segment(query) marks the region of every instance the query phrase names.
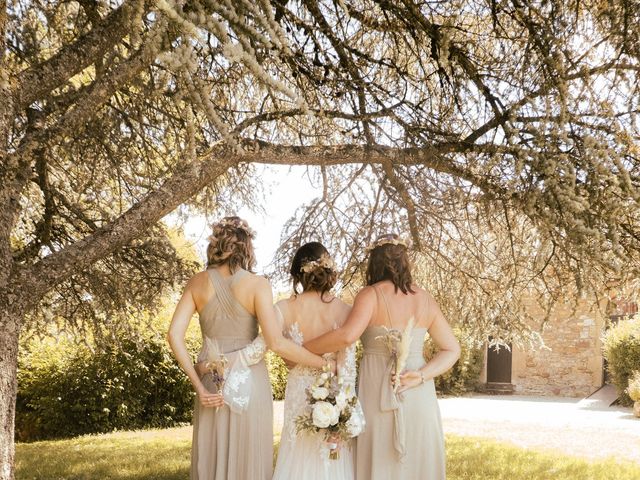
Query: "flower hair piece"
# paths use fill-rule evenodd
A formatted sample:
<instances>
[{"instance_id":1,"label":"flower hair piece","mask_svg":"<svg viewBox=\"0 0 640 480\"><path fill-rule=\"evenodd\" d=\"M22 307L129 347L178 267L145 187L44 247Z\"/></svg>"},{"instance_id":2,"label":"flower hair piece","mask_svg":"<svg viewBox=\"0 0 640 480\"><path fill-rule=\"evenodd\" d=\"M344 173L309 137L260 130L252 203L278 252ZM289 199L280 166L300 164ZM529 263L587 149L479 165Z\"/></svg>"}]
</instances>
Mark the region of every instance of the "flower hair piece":
<instances>
[{"instance_id":1,"label":"flower hair piece","mask_svg":"<svg viewBox=\"0 0 640 480\"><path fill-rule=\"evenodd\" d=\"M210 242L214 242L217 240L217 236L223 229L228 228L236 229L244 231L250 238L254 239L257 233L252 229L251 229L246 221L237 217L226 217L221 220L212 226L213 234L207 238Z\"/></svg>"},{"instance_id":2,"label":"flower hair piece","mask_svg":"<svg viewBox=\"0 0 640 480\"><path fill-rule=\"evenodd\" d=\"M301 267L301 272L305 273L309 273L317 269L321 268L330 270L335 271L336 267L335 262L326 254L322 254L318 259L314 260L307 260Z\"/></svg>"},{"instance_id":3,"label":"flower hair piece","mask_svg":"<svg viewBox=\"0 0 640 480\"><path fill-rule=\"evenodd\" d=\"M411 247L411 242L407 239L403 239L395 234L388 234L380 237L364 249L369 252L381 246L389 244L390 245L399 245L403 246L408 249Z\"/></svg>"}]
</instances>

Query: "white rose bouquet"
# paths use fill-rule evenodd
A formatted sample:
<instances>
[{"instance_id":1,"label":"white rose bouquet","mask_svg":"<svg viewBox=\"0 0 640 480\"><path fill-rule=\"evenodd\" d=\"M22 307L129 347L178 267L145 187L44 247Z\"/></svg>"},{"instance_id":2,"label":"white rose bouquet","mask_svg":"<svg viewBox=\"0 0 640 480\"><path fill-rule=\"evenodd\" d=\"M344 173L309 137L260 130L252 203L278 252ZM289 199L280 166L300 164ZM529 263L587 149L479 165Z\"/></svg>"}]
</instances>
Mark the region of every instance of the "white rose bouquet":
<instances>
[{"instance_id":1,"label":"white rose bouquet","mask_svg":"<svg viewBox=\"0 0 640 480\"><path fill-rule=\"evenodd\" d=\"M343 384L340 378L327 369L323 369L321 373L307 390L308 405L304 413L296 419L297 432L305 431L315 434L323 434L330 450L329 459L339 459L339 442L357 436L362 430L364 426L364 419L356 412L358 401L356 394L352 386Z\"/></svg>"}]
</instances>

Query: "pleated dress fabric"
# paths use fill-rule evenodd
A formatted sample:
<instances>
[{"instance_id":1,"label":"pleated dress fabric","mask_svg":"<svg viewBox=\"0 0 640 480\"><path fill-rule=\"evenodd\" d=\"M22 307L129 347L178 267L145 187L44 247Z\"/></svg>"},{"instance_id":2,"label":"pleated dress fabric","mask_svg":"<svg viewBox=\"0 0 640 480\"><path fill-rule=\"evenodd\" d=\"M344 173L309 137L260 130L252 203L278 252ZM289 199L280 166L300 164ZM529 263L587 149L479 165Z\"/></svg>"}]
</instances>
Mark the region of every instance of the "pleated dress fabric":
<instances>
[{"instance_id":1,"label":"pleated dress fabric","mask_svg":"<svg viewBox=\"0 0 640 480\"><path fill-rule=\"evenodd\" d=\"M196 398L194 410L191 468L191 480L272 480L273 446L273 408L272 393L266 365L263 360L250 366L251 394L247 409L240 413L233 413L226 404L218 409L202 407ZM203 348L197 361L206 360L206 338L215 340L224 353L229 353L243 348L253 341L259 333L257 319L247 311L235 298L231 290L232 284L248 272L244 270L237 270L232 276L224 278L214 269L209 269L208 274L216 293L200 313L199 319L203 337ZM216 392L211 375L205 375L203 382L209 391Z\"/></svg>"},{"instance_id":2,"label":"pleated dress fabric","mask_svg":"<svg viewBox=\"0 0 640 480\"><path fill-rule=\"evenodd\" d=\"M389 351L379 338L386 333L383 326L369 326L362 335L363 353L358 382L360 399L366 422L366 429L357 439L356 462L356 480L444 480L446 476L444 438L440 413L433 379L399 394L394 392L391 384L392 364ZM412 338L406 369L413 370L424 367L423 346L427 329L415 328L412 332Z\"/></svg>"}]
</instances>

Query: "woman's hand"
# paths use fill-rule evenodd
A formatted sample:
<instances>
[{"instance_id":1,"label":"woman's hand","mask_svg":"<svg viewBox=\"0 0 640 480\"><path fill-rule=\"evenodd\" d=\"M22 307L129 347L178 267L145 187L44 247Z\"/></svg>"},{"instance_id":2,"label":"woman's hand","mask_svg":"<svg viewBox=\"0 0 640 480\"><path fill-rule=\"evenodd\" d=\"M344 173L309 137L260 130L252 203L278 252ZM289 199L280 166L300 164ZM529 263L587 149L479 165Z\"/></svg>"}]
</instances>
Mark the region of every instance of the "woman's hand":
<instances>
[{"instance_id":1,"label":"woman's hand","mask_svg":"<svg viewBox=\"0 0 640 480\"><path fill-rule=\"evenodd\" d=\"M197 393L199 401L202 406L206 408L215 407L220 407L224 405L224 400L222 394L215 394L211 393L203 386Z\"/></svg>"},{"instance_id":2,"label":"woman's hand","mask_svg":"<svg viewBox=\"0 0 640 480\"><path fill-rule=\"evenodd\" d=\"M411 371L406 371L400 375L400 387L397 392L400 393L409 389L414 388L423 384L424 383L422 374L420 371L410 370Z\"/></svg>"},{"instance_id":3,"label":"woman's hand","mask_svg":"<svg viewBox=\"0 0 640 480\"><path fill-rule=\"evenodd\" d=\"M224 405L223 395L219 393L215 394L209 392L205 386L200 381L200 385L196 387L196 392L201 405L204 407L220 407ZM205 366L207 362L203 361L193 365L200 378L210 371Z\"/></svg>"},{"instance_id":4,"label":"woman's hand","mask_svg":"<svg viewBox=\"0 0 640 480\"><path fill-rule=\"evenodd\" d=\"M199 377L201 378L208 373L209 373L209 369L206 366L207 362L206 361L202 361L195 364L194 363L194 367Z\"/></svg>"}]
</instances>

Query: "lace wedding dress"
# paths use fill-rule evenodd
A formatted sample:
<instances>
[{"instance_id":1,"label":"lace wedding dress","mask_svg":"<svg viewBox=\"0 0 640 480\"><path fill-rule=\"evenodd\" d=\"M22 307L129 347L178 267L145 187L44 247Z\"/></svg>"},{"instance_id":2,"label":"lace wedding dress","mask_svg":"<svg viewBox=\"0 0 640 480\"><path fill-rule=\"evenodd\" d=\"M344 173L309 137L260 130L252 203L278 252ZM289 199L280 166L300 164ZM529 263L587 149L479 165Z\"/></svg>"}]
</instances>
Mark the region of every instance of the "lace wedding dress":
<instances>
[{"instance_id":1,"label":"lace wedding dress","mask_svg":"<svg viewBox=\"0 0 640 480\"><path fill-rule=\"evenodd\" d=\"M296 432L296 418L303 413L307 402L306 390L314 381L320 372L316 369L299 365L290 370L285 395L283 430L273 480L354 480L354 464L355 438L340 445L339 459L329 459L329 448L323 436L304 432ZM338 375L355 390L356 376L355 344L343 351L338 353ZM304 342L303 336L297 323L295 323L285 331L286 336L301 346ZM361 416L361 424L364 425L364 416L358 402L355 414Z\"/></svg>"}]
</instances>

